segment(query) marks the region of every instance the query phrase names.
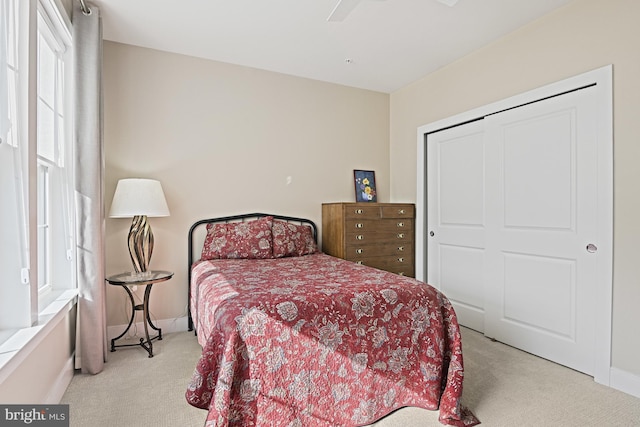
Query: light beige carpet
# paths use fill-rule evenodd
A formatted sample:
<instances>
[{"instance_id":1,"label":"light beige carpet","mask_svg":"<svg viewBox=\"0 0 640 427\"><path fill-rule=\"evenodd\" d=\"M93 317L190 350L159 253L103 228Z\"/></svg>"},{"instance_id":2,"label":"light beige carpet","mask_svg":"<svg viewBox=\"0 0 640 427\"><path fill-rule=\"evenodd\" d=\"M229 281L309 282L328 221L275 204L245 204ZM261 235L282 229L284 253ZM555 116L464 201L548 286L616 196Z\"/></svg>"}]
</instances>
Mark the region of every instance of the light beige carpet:
<instances>
[{"instance_id":1,"label":"light beige carpet","mask_svg":"<svg viewBox=\"0 0 640 427\"><path fill-rule=\"evenodd\" d=\"M140 347L131 347L119 348L110 353L104 370L99 375L76 374L61 401L70 405L70 425L77 427L180 427L203 426L206 415L206 411L189 406L184 397L187 385L200 354L201 349L193 333L182 332L164 335L162 341L153 341L154 358L147 358L147 352ZM118 344L128 343L122 339Z\"/></svg>"},{"instance_id":2,"label":"light beige carpet","mask_svg":"<svg viewBox=\"0 0 640 427\"><path fill-rule=\"evenodd\" d=\"M595 383L590 377L485 338L479 333L463 328L463 347L465 370L463 404L470 408L486 427L539 426L623 427L640 426L640 399ZM166 335L162 341L154 341L154 358L147 358L145 351L138 347L120 348L110 356L103 372L95 376L76 374L61 403L70 404L70 422L72 427L147 427L195 427L203 425L206 413L187 404L184 394L201 349L192 333L183 332ZM437 412L414 408L404 408L375 423L375 427L413 427L440 426Z\"/></svg>"}]
</instances>

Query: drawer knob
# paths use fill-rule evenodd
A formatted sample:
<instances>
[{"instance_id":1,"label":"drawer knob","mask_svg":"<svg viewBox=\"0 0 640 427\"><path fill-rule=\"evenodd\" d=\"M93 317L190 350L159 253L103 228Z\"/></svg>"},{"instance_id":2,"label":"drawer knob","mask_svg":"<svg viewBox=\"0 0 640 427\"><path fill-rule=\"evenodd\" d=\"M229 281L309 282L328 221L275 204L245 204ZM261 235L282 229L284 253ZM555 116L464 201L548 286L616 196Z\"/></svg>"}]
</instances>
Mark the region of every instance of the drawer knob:
<instances>
[{"instance_id":1,"label":"drawer knob","mask_svg":"<svg viewBox=\"0 0 640 427\"><path fill-rule=\"evenodd\" d=\"M358 254L362 254L363 253L363 249L359 248L354 251Z\"/></svg>"},{"instance_id":2,"label":"drawer knob","mask_svg":"<svg viewBox=\"0 0 640 427\"><path fill-rule=\"evenodd\" d=\"M401 214L405 214L405 210L403 209L399 209L398 213Z\"/></svg>"},{"instance_id":3,"label":"drawer knob","mask_svg":"<svg viewBox=\"0 0 640 427\"><path fill-rule=\"evenodd\" d=\"M363 240L364 236L362 235L356 235L356 240Z\"/></svg>"},{"instance_id":4,"label":"drawer knob","mask_svg":"<svg viewBox=\"0 0 640 427\"><path fill-rule=\"evenodd\" d=\"M363 214L363 209L355 209L355 214Z\"/></svg>"},{"instance_id":5,"label":"drawer knob","mask_svg":"<svg viewBox=\"0 0 640 427\"><path fill-rule=\"evenodd\" d=\"M401 276L405 276L405 273L403 272L398 272L397 274Z\"/></svg>"},{"instance_id":6,"label":"drawer knob","mask_svg":"<svg viewBox=\"0 0 640 427\"><path fill-rule=\"evenodd\" d=\"M404 222L398 222L397 225L397 227L401 228L405 226Z\"/></svg>"},{"instance_id":7,"label":"drawer knob","mask_svg":"<svg viewBox=\"0 0 640 427\"><path fill-rule=\"evenodd\" d=\"M398 262L402 263L403 261L404 263L404 259L405 258L402 257L398 258Z\"/></svg>"},{"instance_id":8,"label":"drawer knob","mask_svg":"<svg viewBox=\"0 0 640 427\"><path fill-rule=\"evenodd\" d=\"M356 223L355 226L357 228L363 228L363 223Z\"/></svg>"},{"instance_id":9,"label":"drawer knob","mask_svg":"<svg viewBox=\"0 0 640 427\"><path fill-rule=\"evenodd\" d=\"M399 233L398 235L397 233L397 238L402 239L406 236L405 235L404 233Z\"/></svg>"},{"instance_id":10,"label":"drawer knob","mask_svg":"<svg viewBox=\"0 0 640 427\"><path fill-rule=\"evenodd\" d=\"M401 246L396 249L400 252L404 251L404 247L402 246Z\"/></svg>"}]
</instances>

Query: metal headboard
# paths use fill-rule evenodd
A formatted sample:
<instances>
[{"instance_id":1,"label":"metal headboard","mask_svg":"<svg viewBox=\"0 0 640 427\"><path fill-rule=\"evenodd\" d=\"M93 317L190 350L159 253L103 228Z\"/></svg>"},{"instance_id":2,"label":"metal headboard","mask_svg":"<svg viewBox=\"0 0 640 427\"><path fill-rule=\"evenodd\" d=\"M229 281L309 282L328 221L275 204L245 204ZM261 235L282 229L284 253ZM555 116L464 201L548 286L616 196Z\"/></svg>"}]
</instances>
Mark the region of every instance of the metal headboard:
<instances>
[{"instance_id":1,"label":"metal headboard","mask_svg":"<svg viewBox=\"0 0 640 427\"><path fill-rule=\"evenodd\" d=\"M193 247L196 242L194 237L198 229L212 223L220 223L243 222L269 216L275 219L284 221L297 223L311 227L314 239L317 244L317 227L315 223L309 219L262 213L253 213L249 214L245 214L214 218L200 220L194 223L190 228L188 234L188 293L187 298L188 304L188 331L194 330L194 325L191 312L191 268L195 260L194 254L200 253L198 249ZM198 250L197 252L193 250Z\"/></svg>"}]
</instances>

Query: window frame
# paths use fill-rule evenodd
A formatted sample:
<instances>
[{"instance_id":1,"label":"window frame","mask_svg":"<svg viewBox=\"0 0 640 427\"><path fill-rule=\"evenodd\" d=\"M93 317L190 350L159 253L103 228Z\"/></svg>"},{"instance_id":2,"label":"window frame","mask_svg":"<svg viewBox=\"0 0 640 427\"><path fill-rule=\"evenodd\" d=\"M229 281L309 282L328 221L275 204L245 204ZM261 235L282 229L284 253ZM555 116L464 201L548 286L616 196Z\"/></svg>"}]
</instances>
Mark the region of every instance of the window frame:
<instances>
[{"instance_id":1,"label":"window frame","mask_svg":"<svg viewBox=\"0 0 640 427\"><path fill-rule=\"evenodd\" d=\"M3 188L10 187L17 200L10 209L10 217L24 230L12 231L12 238L2 250L15 252L7 266L11 269L0 283L0 345L19 330L45 324L50 317L51 308L62 299L77 294L75 243L75 212L73 194L73 162L72 46L71 23L60 0L8 0L9 11L13 12L10 31L14 31L15 37L9 36L6 44L16 52L8 52L7 71L14 74L8 77L14 96L11 111L10 144L4 144L6 160L10 160L9 151L14 153L15 179L2 181ZM59 50L60 61L56 61L56 93L53 107L61 107L62 115L56 119L53 138L66 141L56 149L52 160L38 156L38 41L39 37L48 37ZM52 268L49 275L43 275L43 287L39 288L40 274L38 240L38 212L44 220L49 240L57 245L48 251L44 261ZM46 185L49 195L41 213L43 195L38 193L38 179L42 179L41 171L47 171ZM23 248L18 251L14 247L17 242Z\"/></svg>"},{"instance_id":2,"label":"window frame","mask_svg":"<svg viewBox=\"0 0 640 427\"><path fill-rule=\"evenodd\" d=\"M64 269L65 258L53 258L56 252L65 254L68 260L70 249L65 243L66 237L54 232L55 212L61 212L58 222L66 222L63 206L65 198L60 196L69 190L67 181L63 178L67 172L64 167L74 163L64 159L65 147L71 145L69 124L67 118L70 108L69 97L65 95L69 77L65 71L70 68L66 66L70 59L71 34L53 23L57 15L51 16L46 6L50 1L40 0L37 13L37 59L36 63L37 75L37 155L36 189L37 211L37 255L38 263L37 286L39 307L46 306L59 292L54 291L69 288L59 282L75 276L58 272ZM68 209L65 215L72 215ZM47 135L42 135L43 130Z\"/></svg>"}]
</instances>

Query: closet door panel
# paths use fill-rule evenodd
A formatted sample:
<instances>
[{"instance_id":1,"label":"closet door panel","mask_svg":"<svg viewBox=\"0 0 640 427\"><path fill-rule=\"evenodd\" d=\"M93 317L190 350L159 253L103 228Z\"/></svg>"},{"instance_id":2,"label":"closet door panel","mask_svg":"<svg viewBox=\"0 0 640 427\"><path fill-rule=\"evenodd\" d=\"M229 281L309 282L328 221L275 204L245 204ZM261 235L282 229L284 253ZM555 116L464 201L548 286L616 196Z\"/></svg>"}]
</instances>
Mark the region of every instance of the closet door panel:
<instances>
[{"instance_id":1,"label":"closet door panel","mask_svg":"<svg viewBox=\"0 0 640 427\"><path fill-rule=\"evenodd\" d=\"M485 301L491 301L490 308L486 310L485 334L498 340L588 374L594 370L596 270L597 253L588 251L586 246L597 241L597 154L596 107L592 88L586 88L485 117L485 132L487 183L486 199L487 213L487 268Z\"/></svg>"},{"instance_id":2,"label":"closet door panel","mask_svg":"<svg viewBox=\"0 0 640 427\"><path fill-rule=\"evenodd\" d=\"M428 188L429 198L427 220L427 281L442 290L452 302L461 324L482 332L484 328L484 238L485 234L484 181L484 143L482 122L478 121L432 134L427 138Z\"/></svg>"}]
</instances>

